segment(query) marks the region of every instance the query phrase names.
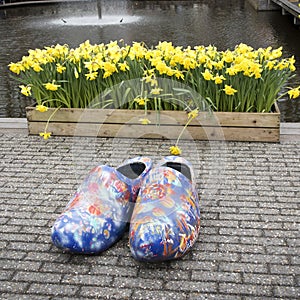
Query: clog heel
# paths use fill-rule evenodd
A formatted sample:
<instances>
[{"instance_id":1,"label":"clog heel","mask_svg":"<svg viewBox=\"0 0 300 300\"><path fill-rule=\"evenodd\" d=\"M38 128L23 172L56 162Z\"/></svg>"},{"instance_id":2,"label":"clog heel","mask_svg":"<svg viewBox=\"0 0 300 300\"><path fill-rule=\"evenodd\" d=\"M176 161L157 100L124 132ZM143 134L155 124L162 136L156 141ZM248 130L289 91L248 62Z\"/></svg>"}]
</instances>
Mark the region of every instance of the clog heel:
<instances>
[{"instance_id":1,"label":"clog heel","mask_svg":"<svg viewBox=\"0 0 300 300\"><path fill-rule=\"evenodd\" d=\"M148 173L152 166L152 162L150 158L144 157L137 157L126 161L116 169L106 165L100 165L91 170L67 205L64 211L55 222L52 228L51 238L56 247L76 253L94 254L104 251L116 242L123 234L130 219L135 201L144 177Z\"/></svg>"},{"instance_id":2,"label":"clog heel","mask_svg":"<svg viewBox=\"0 0 300 300\"><path fill-rule=\"evenodd\" d=\"M136 201L130 224L129 241L129 245L133 256L136 260L152 262L170 260L179 258L186 254L194 244L199 234L200 224L200 215L199 200L195 182L194 173L191 165L188 161L181 157L175 156L168 156L161 161L149 172L144 181Z\"/></svg>"}]
</instances>

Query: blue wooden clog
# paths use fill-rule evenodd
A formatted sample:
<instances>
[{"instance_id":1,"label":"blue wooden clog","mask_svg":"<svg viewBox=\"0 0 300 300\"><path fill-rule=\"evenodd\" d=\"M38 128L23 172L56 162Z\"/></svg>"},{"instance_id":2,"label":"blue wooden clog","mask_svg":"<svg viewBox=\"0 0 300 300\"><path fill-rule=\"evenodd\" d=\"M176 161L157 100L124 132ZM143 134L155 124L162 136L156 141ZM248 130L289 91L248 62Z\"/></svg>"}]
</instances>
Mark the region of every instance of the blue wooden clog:
<instances>
[{"instance_id":1,"label":"blue wooden clog","mask_svg":"<svg viewBox=\"0 0 300 300\"><path fill-rule=\"evenodd\" d=\"M145 176L152 167L152 162L150 158L144 157L137 157L127 161L116 169L105 165L101 165L94 168L90 172L67 205L64 212L60 215L53 225L51 237L54 245L61 249L67 250L71 252L90 254L98 253L104 251L117 241L123 234L127 223L130 219L135 201L142 182Z\"/></svg>"},{"instance_id":2,"label":"blue wooden clog","mask_svg":"<svg viewBox=\"0 0 300 300\"><path fill-rule=\"evenodd\" d=\"M156 167L152 169L146 177L140 191L135 205L130 224L129 243L132 254L134 258L140 261L146 261L150 262L163 261L180 258L192 247L198 237L200 226L200 214L198 194L196 188L193 170L191 165L188 161L181 157L175 156L168 156L158 163Z\"/></svg>"}]
</instances>

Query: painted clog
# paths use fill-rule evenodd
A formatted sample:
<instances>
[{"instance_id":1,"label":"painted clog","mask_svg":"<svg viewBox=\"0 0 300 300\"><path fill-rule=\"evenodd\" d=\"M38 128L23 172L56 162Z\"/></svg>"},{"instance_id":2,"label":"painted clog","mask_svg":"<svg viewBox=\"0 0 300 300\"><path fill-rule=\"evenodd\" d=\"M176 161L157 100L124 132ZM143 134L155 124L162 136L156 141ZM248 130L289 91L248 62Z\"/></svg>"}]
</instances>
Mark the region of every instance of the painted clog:
<instances>
[{"instance_id":1,"label":"painted clog","mask_svg":"<svg viewBox=\"0 0 300 300\"><path fill-rule=\"evenodd\" d=\"M104 251L117 241L123 234L130 219L135 201L142 182L145 176L152 167L152 162L150 158L144 157L137 157L127 161L116 169L106 165L101 165L94 168L90 172L67 205L64 211L53 225L51 237L54 245L61 249L76 253L94 254Z\"/></svg>"},{"instance_id":2,"label":"painted clog","mask_svg":"<svg viewBox=\"0 0 300 300\"><path fill-rule=\"evenodd\" d=\"M132 254L135 260L153 262L170 260L179 258L186 254L193 245L198 237L200 226L200 212L198 194L196 188L194 175L192 167L190 163L182 157L174 156L168 156L158 163L156 167L152 169L146 177L141 188L135 205L130 224L129 243Z\"/></svg>"}]
</instances>

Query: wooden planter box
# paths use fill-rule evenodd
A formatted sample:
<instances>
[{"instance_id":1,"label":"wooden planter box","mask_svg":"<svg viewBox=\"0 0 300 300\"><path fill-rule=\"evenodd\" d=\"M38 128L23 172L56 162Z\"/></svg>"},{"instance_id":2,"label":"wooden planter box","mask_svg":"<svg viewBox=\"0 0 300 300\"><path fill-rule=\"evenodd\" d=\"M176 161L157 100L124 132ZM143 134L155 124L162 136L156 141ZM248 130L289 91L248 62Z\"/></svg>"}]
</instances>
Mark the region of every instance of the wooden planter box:
<instances>
[{"instance_id":1,"label":"wooden planter box","mask_svg":"<svg viewBox=\"0 0 300 300\"><path fill-rule=\"evenodd\" d=\"M180 133L187 120L187 113L183 111L162 111L159 116L159 122L157 113L153 111L149 111L145 117L143 110L101 109L63 109L58 110L50 121L47 132L51 132L53 136L74 136L107 137L142 138L159 138L176 139ZM185 131L182 137L183 139L206 140L254 141L271 142L279 142L280 136L280 113L276 104L275 112L271 113L260 113L200 112L198 117L192 121ZM26 112L28 124L28 130L30 135L36 135L43 132L47 121L54 109L50 109L46 112L42 113L38 111L33 107L27 107ZM147 117L152 122L147 125L141 125L140 119Z\"/></svg>"}]
</instances>

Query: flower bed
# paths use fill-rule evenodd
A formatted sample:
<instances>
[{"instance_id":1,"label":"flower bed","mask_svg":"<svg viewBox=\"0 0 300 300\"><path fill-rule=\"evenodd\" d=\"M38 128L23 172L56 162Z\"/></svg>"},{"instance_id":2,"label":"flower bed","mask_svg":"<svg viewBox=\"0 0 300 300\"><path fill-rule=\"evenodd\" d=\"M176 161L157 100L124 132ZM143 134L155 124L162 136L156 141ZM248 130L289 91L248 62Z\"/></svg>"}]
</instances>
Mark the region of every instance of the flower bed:
<instances>
[{"instance_id":1,"label":"flower bed","mask_svg":"<svg viewBox=\"0 0 300 300\"><path fill-rule=\"evenodd\" d=\"M93 45L86 41L74 49L66 45L59 45L32 50L18 62L9 64L10 70L14 73L15 78L21 82L21 93L35 100L38 111L45 111L49 108L76 108L144 110L144 117L139 118L141 124L150 124L147 113L151 110L158 112L173 110L225 112L242 113L268 113L279 114L274 109L277 99L288 93L291 98L296 98L300 93L300 87L292 89L285 86L295 69L294 57L282 58L282 49L262 48L256 50L245 44L238 45L232 50L219 51L215 46L178 47L174 46L169 42L161 42L156 46L148 48L142 43L135 43L131 45L115 42ZM45 136L49 137L50 133L45 131ZM160 122L157 117L155 123ZM191 122L187 117L186 122Z\"/></svg>"}]
</instances>

